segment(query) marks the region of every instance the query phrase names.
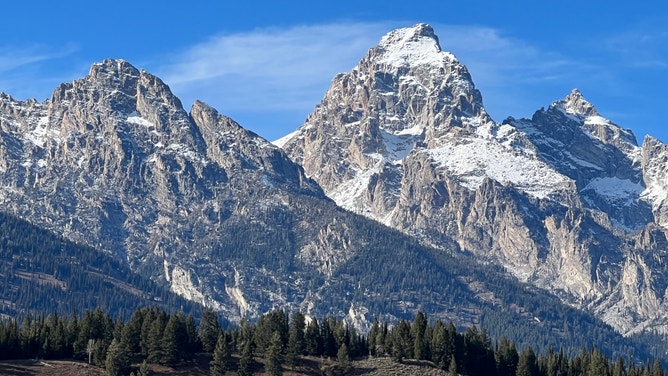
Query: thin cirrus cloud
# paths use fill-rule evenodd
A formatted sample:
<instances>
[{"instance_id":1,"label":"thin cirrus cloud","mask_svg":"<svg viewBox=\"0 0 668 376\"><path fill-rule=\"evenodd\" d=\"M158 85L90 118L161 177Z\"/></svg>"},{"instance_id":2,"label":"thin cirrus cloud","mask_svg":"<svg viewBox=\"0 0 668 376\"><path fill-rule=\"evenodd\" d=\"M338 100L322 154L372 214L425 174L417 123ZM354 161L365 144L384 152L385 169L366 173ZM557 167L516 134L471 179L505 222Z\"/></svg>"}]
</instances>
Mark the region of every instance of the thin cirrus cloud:
<instances>
[{"instance_id":1,"label":"thin cirrus cloud","mask_svg":"<svg viewBox=\"0 0 668 376\"><path fill-rule=\"evenodd\" d=\"M609 52L615 54L622 64L633 67L642 69L646 68L653 69L668 69L668 50L665 45L668 45L668 31L662 30L656 30L650 27L648 28L626 30L607 39L604 44Z\"/></svg>"},{"instance_id":2,"label":"thin cirrus cloud","mask_svg":"<svg viewBox=\"0 0 668 376\"><path fill-rule=\"evenodd\" d=\"M381 23L337 23L333 24L291 27L286 29L270 28L234 34L221 34L191 48L167 65L157 68L158 72L177 94L183 97L188 103L196 98L214 102L228 109L295 110L314 105L324 93L333 75L351 69L363 55L367 49L377 43L381 36L393 26Z\"/></svg>"},{"instance_id":3,"label":"thin cirrus cloud","mask_svg":"<svg viewBox=\"0 0 668 376\"><path fill-rule=\"evenodd\" d=\"M49 77L54 73L49 71L47 62L66 57L72 54L78 50L76 46L69 44L55 48L38 45L26 47L0 46L0 72L3 76L0 80L0 91L10 92L11 94L20 98L39 97L46 97L63 78Z\"/></svg>"}]
</instances>

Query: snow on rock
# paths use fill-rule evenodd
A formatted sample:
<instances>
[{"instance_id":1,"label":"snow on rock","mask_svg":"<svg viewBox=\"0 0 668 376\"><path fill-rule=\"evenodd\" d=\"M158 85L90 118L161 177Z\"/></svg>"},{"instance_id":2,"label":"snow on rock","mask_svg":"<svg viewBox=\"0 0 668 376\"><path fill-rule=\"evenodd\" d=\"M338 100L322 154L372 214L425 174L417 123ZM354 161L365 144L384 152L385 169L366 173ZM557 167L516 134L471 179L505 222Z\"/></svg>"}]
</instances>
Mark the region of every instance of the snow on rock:
<instances>
[{"instance_id":1,"label":"snow on rock","mask_svg":"<svg viewBox=\"0 0 668 376\"><path fill-rule=\"evenodd\" d=\"M644 187L639 183L635 183L626 179L621 179L614 177L595 178L582 190L585 191L591 190L596 192L596 194L604 198L608 201L618 203L625 205L630 205L637 201L644 189Z\"/></svg>"},{"instance_id":2,"label":"snow on rock","mask_svg":"<svg viewBox=\"0 0 668 376\"><path fill-rule=\"evenodd\" d=\"M449 53L441 51L438 41L431 26L424 24L419 24L413 27L398 29L385 35L381 40L379 46L385 50L378 63L390 65L397 68L410 65L428 65L439 66L443 64L444 58L454 59L453 55Z\"/></svg>"},{"instance_id":3,"label":"snow on rock","mask_svg":"<svg viewBox=\"0 0 668 376\"><path fill-rule=\"evenodd\" d=\"M430 157L437 165L447 168L452 174L460 177L464 186L472 190L477 189L487 177L505 185L511 185L528 194L538 198L546 198L551 194L566 189L571 184L571 180L556 171L546 163L532 156L519 152L513 152L495 141L477 138L473 138L463 142L447 143L439 147L426 151Z\"/></svg>"}]
</instances>

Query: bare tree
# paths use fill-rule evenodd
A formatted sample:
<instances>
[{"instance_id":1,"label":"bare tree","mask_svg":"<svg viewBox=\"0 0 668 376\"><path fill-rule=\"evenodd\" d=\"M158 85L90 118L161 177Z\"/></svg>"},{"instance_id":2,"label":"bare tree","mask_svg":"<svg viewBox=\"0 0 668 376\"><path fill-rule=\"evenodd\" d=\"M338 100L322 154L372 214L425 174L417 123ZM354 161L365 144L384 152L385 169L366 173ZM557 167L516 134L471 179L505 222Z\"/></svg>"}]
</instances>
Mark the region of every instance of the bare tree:
<instances>
[{"instance_id":1,"label":"bare tree","mask_svg":"<svg viewBox=\"0 0 668 376\"><path fill-rule=\"evenodd\" d=\"M96 345L96 341L93 339L89 339L88 341L86 350L88 355L88 363L91 364L91 358L92 354L95 350Z\"/></svg>"}]
</instances>

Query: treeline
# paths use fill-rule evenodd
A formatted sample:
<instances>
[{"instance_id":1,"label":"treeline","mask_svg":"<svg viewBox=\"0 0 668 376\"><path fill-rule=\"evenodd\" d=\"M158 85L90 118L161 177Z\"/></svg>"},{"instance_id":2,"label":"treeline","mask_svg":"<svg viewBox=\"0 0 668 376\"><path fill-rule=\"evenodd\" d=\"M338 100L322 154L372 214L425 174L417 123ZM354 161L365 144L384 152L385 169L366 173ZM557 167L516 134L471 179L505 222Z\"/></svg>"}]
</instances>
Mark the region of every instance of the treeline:
<instances>
[{"instance_id":1,"label":"treeline","mask_svg":"<svg viewBox=\"0 0 668 376\"><path fill-rule=\"evenodd\" d=\"M306 356L336 359L324 372L333 375L350 373L354 364L351 359L367 357L391 357L398 362L418 362L448 371L450 375L494 376L666 376L659 359L639 364L630 357L611 360L597 348L584 349L572 358L562 351L551 349L538 356L530 346L519 351L514 343L505 338L493 341L484 329L470 328L459 332L452 322L435 321L430 323L425 314L418 313L412 321L403 320L393 326L375 320L369 333L364 336L338 318L308 319L300 311L290 315L281 309L262 315L256 323L242 322L237 327L222 329L218 316L211 310L204 310L198 323L192 314L168 313L158 308L142 308L135 311L129 320L114 319L100 309L66 317L55 315L34 317L26 316L20 322L12 318L0 322L0 359L35 358L54 359L79 358L104 368L108 375L148 374L148 363L175 366L193 359L196 353L211 353L210 374L215 375L235 374L248 375L261 371L273 375L281 375L284 369L299 367ZM130 365L140 363L137 370ZM255 357L261 357L264 361L258 362Z\"/></svg>"}]
</instances>

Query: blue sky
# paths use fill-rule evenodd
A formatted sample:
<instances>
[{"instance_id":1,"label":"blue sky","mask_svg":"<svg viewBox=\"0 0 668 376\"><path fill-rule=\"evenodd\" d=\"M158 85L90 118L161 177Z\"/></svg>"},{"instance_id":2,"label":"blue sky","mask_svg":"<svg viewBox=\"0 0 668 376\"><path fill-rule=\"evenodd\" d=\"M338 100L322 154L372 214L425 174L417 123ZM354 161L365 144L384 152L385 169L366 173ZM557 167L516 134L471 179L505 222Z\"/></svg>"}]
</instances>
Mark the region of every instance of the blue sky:
<instances>
[{"instance_id":1,"label":"blue sky","mask_svg":"<svg viewBox=\"0 0 668 376\"><path fill-rule=\"evenodd\" d=\"M566 96L574 88L579 88L600 113L625 128L631 128L640 142L647 133L668 143L668 6L664 0L627 2L615 1L449 1L341 1L324 2L302 1L116 1L103 2L77 1L23 1L4 2L0 29L0 90L20 99L47 99L58 84L85 76L91 64L109 57L121 58L162 78L189 109L196 98L204 101L271 141L296 129L324 95L334 74L350 70L387 31L421 22L431 23L439 37L443 49L454 53L468 68L489 112L497 122L509 117L530 117L534 111Z\"/></svg>"}]
</instances>

